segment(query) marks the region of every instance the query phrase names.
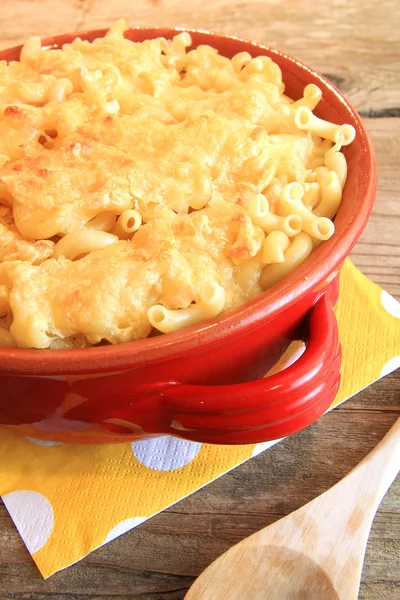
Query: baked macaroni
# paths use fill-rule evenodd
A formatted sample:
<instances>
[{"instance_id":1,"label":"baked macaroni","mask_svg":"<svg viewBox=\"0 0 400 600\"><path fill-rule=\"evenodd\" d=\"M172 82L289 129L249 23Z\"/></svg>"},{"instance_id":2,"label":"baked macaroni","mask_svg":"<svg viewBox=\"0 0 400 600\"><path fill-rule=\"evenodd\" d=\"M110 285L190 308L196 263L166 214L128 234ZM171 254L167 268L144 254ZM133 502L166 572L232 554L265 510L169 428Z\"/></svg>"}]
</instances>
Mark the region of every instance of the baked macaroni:
<instances>
[{"instance_id":1,"label":"baked macaroni","mask_svg":"<svg viewBox=\"0 0 400 600\"><path fill-rule=\"evenodd\" d=\"M183 32L168 40L161 38L136 43L124 38L127 23L120 19L111 28L105 37L89 42L78 38L59 49L42 49L40 37L31 38L22 48L19 61L0 62L0 345L59 349L129 341L147 337L156 330L167 333L224 313L248 301L276 283L307 258L316 245L334 234L333 218L340 204L348 166L341 148L354 140L354 128L324 121L312 113L322 96L321 89L312 84L305 87L302 99L294 101L285 95L280 68L269 58L242 52L228 59L206 44L193 49L190 33Z\"/></svg>"}]
</instances>

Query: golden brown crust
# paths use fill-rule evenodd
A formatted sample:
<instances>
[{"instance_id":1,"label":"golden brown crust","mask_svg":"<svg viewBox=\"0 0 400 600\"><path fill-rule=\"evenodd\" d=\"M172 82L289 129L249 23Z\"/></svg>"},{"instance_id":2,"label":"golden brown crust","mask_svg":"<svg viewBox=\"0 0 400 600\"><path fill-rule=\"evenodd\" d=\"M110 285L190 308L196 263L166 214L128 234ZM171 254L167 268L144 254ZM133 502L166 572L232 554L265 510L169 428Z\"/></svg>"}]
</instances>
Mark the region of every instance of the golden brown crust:
<instances>
[{"instance_id":1,"label":"golden brown crust","mask_svg":"<svg viewBox=\"0 0 400 600\"><path fill-rule=\"evenodd\" d=\"M49 240L28 240L24 238L15 225L11 208L0 205L0 262L7 261L13 261L17 260L26 261L32 264L39 264L51 256L54 248L54 242Z\"/></svg>"},{"instance_id":2,"label":"golden brown crust","mask_svg":"<svg viewBox=\"0 0 400 600\"><path fill-rule=\"evenodd\" d=\"M174 311L200 301L199 288L207 280L224 288L225 312L249 300L261 292L262 250L266 232L249 213L249 199L263 192L273 213L279 211L279 199L283 186L293 181L306 182L310 170L323 165L329 142L321 151L321 139L295 127L293 104L285 95L279 68L266 57L227 59L208 46L186 51L191 39L185 32L168 41L162 38L134 44L122 36L127 24L119 20L105 37L91 43L77 39L58 50L41 50L39 38L28 41L21 53L21 62L0 63L0 318L6 314L13 341L17 346L43 348L82 347L104 342L117 343L146 337L152 332L147 310L158 303ZM116 217L133 208L138 214L138 231L115 235L123 219L115 225ZM93 245L78 245L90 229ZM91 228L90 221L99 215L102 226Z\"/></svg>"},{"instance_id":3,"label":"golden brown crust","mask_svg":"<svg viewBox=\"0 0 400 600\"><path fill-rule=\"evenodd\" d=\"M235 266L228 256L236 243L237 221L238 208L232 205L232 212L222 219L220 213L209 208L202 211L204 223L200 224L198 214L180 217L168 209L159 209L156 218L142 227L131 241L121 241L105 249L90 253L79 261L48 260L38 267L21 262L8 265L7 272L13 285L9 299L14 318L11 331L20 346L48 347L56 337L67 338L82 333L91 344L106 340L112 343L147 337L152 329L147 318L147 309L158 301L170 308L184 308L198 300L198 291L202 282L211 278L225 288L227 296L227 310L259 294L260 288L255 278L246 291L235 282ZM248 233L249 246L241 245L242 258L254 254L254 241ZM259 237L259 229L252 226L254 237ZM259 271L259 261L253 265L254 272Z\"/></svg>"}]
</instances>

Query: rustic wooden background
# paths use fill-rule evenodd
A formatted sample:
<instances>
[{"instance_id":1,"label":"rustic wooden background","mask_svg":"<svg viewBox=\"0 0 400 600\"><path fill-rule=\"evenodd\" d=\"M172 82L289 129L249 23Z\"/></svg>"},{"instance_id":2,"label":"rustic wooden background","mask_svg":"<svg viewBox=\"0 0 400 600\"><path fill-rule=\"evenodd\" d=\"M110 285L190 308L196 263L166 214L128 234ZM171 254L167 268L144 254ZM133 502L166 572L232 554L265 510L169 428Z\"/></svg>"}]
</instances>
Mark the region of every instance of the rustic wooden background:
<instances>
[{"instance_id":1,"label":"rustic wooden background","mask_svg":"<svg viewBox=\"0 0 400 600\"><path fill-rule=\"evenodd\" d=\"M400 378L399 371L383 379L337 409L306 430L286 440L134 530L97 551L78 564L43 582L4 508L0 504L0 600L84 600L165 600L181 600L194 578L215 558L236 542L296 509L333 485L364 457L383 436L400 414ZM379 168L379 184L374 212L367 228L352 254L353 261L364 273L399 299L400 295L400 195L399 190L400 86L400 4L397 0L110 0L0 0L0 48L22 43L30 35L50 35L63 32L107 26L122 15L132 24L176 25L208 29L233 34L263 42L294 55L325 75L343 91L365 119L375 145ZM400 482L398 478L386 496L375 519L366 555L359 598L367 600L394 600L400 598Z\"/></svg>"}]
</instances>

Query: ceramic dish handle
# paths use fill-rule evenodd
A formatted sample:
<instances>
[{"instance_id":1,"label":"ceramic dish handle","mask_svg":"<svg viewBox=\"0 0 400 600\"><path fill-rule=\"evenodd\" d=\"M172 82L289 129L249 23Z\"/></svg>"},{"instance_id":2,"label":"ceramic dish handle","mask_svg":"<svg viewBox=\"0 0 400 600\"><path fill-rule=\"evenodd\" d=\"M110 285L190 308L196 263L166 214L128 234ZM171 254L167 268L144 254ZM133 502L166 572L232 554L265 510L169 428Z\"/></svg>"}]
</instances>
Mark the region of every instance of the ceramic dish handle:
<instances>
[{"instance_id":1,"label":"ceramic dish handle","mask_svg":"<svg viewBox=\"0 0 400 600\"><path fill-rule=\"evenodd\" d=\"M297 361L282 371L262 379L239 384L223 385L194 385L171 381L141 386L139 395L144 400L128 405L125 400L122 406L114 412L113 418L102 422L102 427L115 432L115 426L134 422L147 434L172 434L195 441L223 444L256 443L280 438L306 427L325 412L335 397L340 381L341 348L338 339L338 328L335 314L327 290L309 311L307 343L305 351Z\"/></svg>"},{"instance_id":2,"label":"ceramic dish handle","mask_svg":"<svg viewBox=\"0 0 400 600\"><path fill-rule=\"evenodd\" d=\"M326 292L312 308L309 314L307 347L301 357L294 363L282 371L262 379L241 384L204 386L182 384L164 391L164 408L167 408L173 418L172 424L176 434L189 439L213 443L251 443L279 438L306 427L324 413L335 398L340 382L341 349L338 339L338 329L336 317Z\"/></svg>"}]
</instances>

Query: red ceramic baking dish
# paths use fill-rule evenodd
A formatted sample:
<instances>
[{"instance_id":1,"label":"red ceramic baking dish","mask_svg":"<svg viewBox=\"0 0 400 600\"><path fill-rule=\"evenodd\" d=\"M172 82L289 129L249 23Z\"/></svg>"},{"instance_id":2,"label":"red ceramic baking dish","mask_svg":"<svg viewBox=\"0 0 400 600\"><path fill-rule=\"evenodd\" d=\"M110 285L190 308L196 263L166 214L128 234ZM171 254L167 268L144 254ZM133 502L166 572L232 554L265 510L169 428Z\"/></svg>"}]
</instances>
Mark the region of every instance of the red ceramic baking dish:
<instances>
[{"instance_id":1,"label":"red ceramic baking dish","mask_svg":"<svg viewBox=\"0 0 400 600\"><path fill-rule=\"evenodd\" d=\"M251 302L220 318L175 333L118 345L68 350L0 349L0 424L31 437L64 442L93 443L125 442L143 437L167 434L197 441L224 444L237 444L261 442L291 434L309 425L326 410L334 398L339 385L341 354L334 308L338 296L340 268L365 227L372 208L376 187L376 164L369 136L357 113L336 89L321 76L295 59L268 47L233 37L189 29L195 46L208 43L228 58L241 51L271 57L281 67L287 95L299 99L306 84L314 83L323 89L323 98L315 112L320 117L338 123L351 123L356 129L356 140L344 150L348 163L348 177L341 206L335 219L336 231L332 238L319 246L297 270ZM263 378L291 341L297 339L306 340L306 350L294 364L279 373ZM182 29L156 28L133 28L124 35L135 42L161 36L170 38ZM43 40L43 46L57 47L78 37L89 40L104 36L106 29L58 36ZM19 47L0 52L0 60L19 59Z\"/></svg>"}]
</instances>

